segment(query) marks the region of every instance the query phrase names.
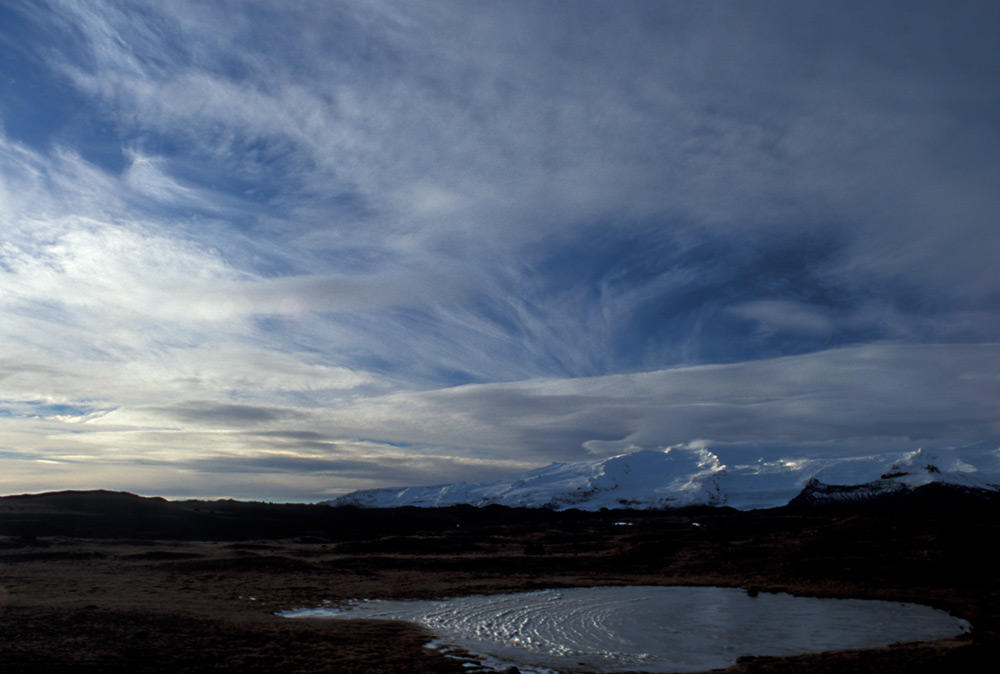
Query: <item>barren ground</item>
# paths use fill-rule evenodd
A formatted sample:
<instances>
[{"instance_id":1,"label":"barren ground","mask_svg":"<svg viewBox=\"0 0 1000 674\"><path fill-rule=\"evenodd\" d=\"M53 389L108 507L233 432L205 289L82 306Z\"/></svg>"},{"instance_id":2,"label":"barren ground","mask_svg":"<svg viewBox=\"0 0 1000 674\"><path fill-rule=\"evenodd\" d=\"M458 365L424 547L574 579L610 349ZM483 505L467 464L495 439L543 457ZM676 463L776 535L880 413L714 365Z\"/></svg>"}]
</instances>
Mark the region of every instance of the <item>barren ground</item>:
<instances>
[{"instance_id":1,"label":"barren ground","mask_svg":"<svg viewBox=\"0 0 1000 674\"><path fill-rule=\"evenodd\" d=\"M737 512L725 509L654 512L561 513L494 508L366 511L318 506L251 504L230 501L174 503L103 491L0 498L0 669L5 674L21 672L469 672L476 668L423 647L430 636L414 625L384 621L287 620L274 612L352 597L425 598L558 587L617 584L720 585L806 594L914 601L945 609L973 623L971 637L875 650L828 653L791 658L747 658L725 672L994 672L1000 649L1000 555L993 544L1000 530L996 505L926 504L922 506Z\"/></svg>"}]
</instances>

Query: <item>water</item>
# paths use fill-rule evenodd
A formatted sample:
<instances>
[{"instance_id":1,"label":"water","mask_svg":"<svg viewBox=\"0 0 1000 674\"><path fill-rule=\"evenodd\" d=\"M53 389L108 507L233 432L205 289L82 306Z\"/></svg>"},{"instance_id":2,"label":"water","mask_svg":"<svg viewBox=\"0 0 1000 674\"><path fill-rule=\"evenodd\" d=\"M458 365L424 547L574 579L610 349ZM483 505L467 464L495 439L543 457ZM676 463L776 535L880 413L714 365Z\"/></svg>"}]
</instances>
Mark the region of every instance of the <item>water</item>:
<instances>
[{"instance_id":1,"label":"water","mask_svg":"<svg viewBox=\"0 0 1000 674\"><path fill-rule=\"evenodd\" d=\"M753 597L735 588L632 586L551 590L501 595L460 597L438 601L351 601L337 607L282 612L285 617L366 618L406 620L431 628L442 644L464 648L496 666L516 665L523 671L609 671L682 672L728 667L741 655L792 655L830 650L880 647L899 642L930 640L955 636L970 629L967 623L942 611L915 604L853 599L823 599L763 593Z\"/></svg>"}]
</instances>

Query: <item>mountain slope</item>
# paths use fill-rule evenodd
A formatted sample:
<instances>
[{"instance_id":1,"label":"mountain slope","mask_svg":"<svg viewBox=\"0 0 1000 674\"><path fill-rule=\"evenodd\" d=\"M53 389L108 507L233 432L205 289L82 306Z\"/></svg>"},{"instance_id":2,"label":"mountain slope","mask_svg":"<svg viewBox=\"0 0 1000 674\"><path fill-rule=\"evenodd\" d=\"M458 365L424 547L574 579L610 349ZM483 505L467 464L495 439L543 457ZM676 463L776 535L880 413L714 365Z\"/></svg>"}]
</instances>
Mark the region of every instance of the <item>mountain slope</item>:
<instances>
[{"instance_id":1,"label":"mountain slope","mask_svg":"<svg viewBox=\"0 0 1000 674\"><path fill-rule=\"evenodd\" d=\"M407 506L442 507L459 504L594 510L602 508L670 508L697 505L728 506L743 510L783 506L803 493L810 494L809 503L876 498L880 495L910 491L929 484L949 485L969 490L1000 491L1000 468L996 450L985 451L979 446L973 450L947 450L944 460L921 450L896 454L841 458L782 458L727 465L713 452L703 448L672 448L664 450L645 450L587 462L554 464L506 479L469 484L464 482L434 486L362 490L325 502L333 506L350 505L370 508Z\"/></svg>"}]
</instances>

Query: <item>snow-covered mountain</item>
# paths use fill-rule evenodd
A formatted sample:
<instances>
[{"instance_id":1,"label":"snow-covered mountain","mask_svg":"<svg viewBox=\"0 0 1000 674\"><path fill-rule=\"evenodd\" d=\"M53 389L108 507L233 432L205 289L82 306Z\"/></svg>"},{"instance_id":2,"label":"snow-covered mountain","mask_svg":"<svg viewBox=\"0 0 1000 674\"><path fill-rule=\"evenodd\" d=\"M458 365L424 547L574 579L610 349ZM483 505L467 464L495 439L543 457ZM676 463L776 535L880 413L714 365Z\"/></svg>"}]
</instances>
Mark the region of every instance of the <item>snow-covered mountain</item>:
<instances>
[{"instance_id":1,"label":"snow-covered mountain","mask_svg":"<svg viewBox=\"0 0 1000 674\"><path fill-rule=\"evenodd\" d=\"M783 506L800 494L808 495L811 503L879 497L884 494L898 494L933 483L1000 493L1000 449L989 449L979 445L972 448L943 450L935 455L924 451L845 458L796 458L758 459L750 463L723 462L717 454L705 448L677 448L645 450L587 462L557 463L503 480L418 487L360 490L325 503L336 506L385 507L411 506L438 507L463 504L593 510L604 508L656 509L697 505L728 506L743 510Z\"/></svg>"}]
</instances>

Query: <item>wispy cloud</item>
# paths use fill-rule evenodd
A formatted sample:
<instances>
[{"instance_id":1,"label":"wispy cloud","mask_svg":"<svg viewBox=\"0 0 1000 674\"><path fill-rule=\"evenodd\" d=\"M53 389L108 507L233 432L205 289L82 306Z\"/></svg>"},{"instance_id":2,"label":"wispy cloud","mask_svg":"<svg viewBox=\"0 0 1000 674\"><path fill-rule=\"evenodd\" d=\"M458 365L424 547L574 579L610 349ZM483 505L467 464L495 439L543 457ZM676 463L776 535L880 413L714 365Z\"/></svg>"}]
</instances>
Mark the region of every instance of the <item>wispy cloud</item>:
<instances>
[{"instance_id":1,"label":"wispy cloud","mask_svg":"<svg viewBox=\"0 0 1000 674\"><path fill-rule=\"evenodd\" d=\"M746 363L690 367L627 375L473 385L424 392L398 391L308 405L294 399L283 405L237 403L183 398L161 405L131 405L108 411L57 415L48 409L24 419L0 419L8 432L26 428L45 429L44 450L35 437L25 455L57 464L73 463L81 480L92 482L108 462L132 465L137 476L158 465L190 474L195 481L207 482L206 471L232 476L271 470L282 473L301 471L309 477L295 493L316 498L352 487L483 478L556 460L569 461L614 454L637 448L706 444L725 457L728 451L775 459L911 449L916 446L943 448L974 443L998 434L994 401L1000 393L1000 379L990 369L1000 354L995 346L868 346Z\"/></svg>"},{"instance_id":2,"label":"wispy cloud","mask_svg":"<svg viewBox=\"0 0 1000 674\"><path fill-rule=\"evenodd\" d=\"M919 12L857 4L717 7L655 3L324 3L80 2L60 0L3 9L5 90L0 107L0 325L4 342L0 446L44 460L111 461L96 445L123 451L120 475L150 475L151 465L230 466L227 451L257 468L246 489L261 494L271 465L282 493L294 493L294 465L309 475L308 494L380 481L351 462L384 467L384 480L427 477L436 469L462 476L622 449L689 442L816 443L837 452L885 444L998 440L968 375L995 370L998 321L999 165L997 11L985 4ZM69 479L18 458L18 474ZM264 457L280 434L289 458Z\"/></svg>"}]
</instances>

